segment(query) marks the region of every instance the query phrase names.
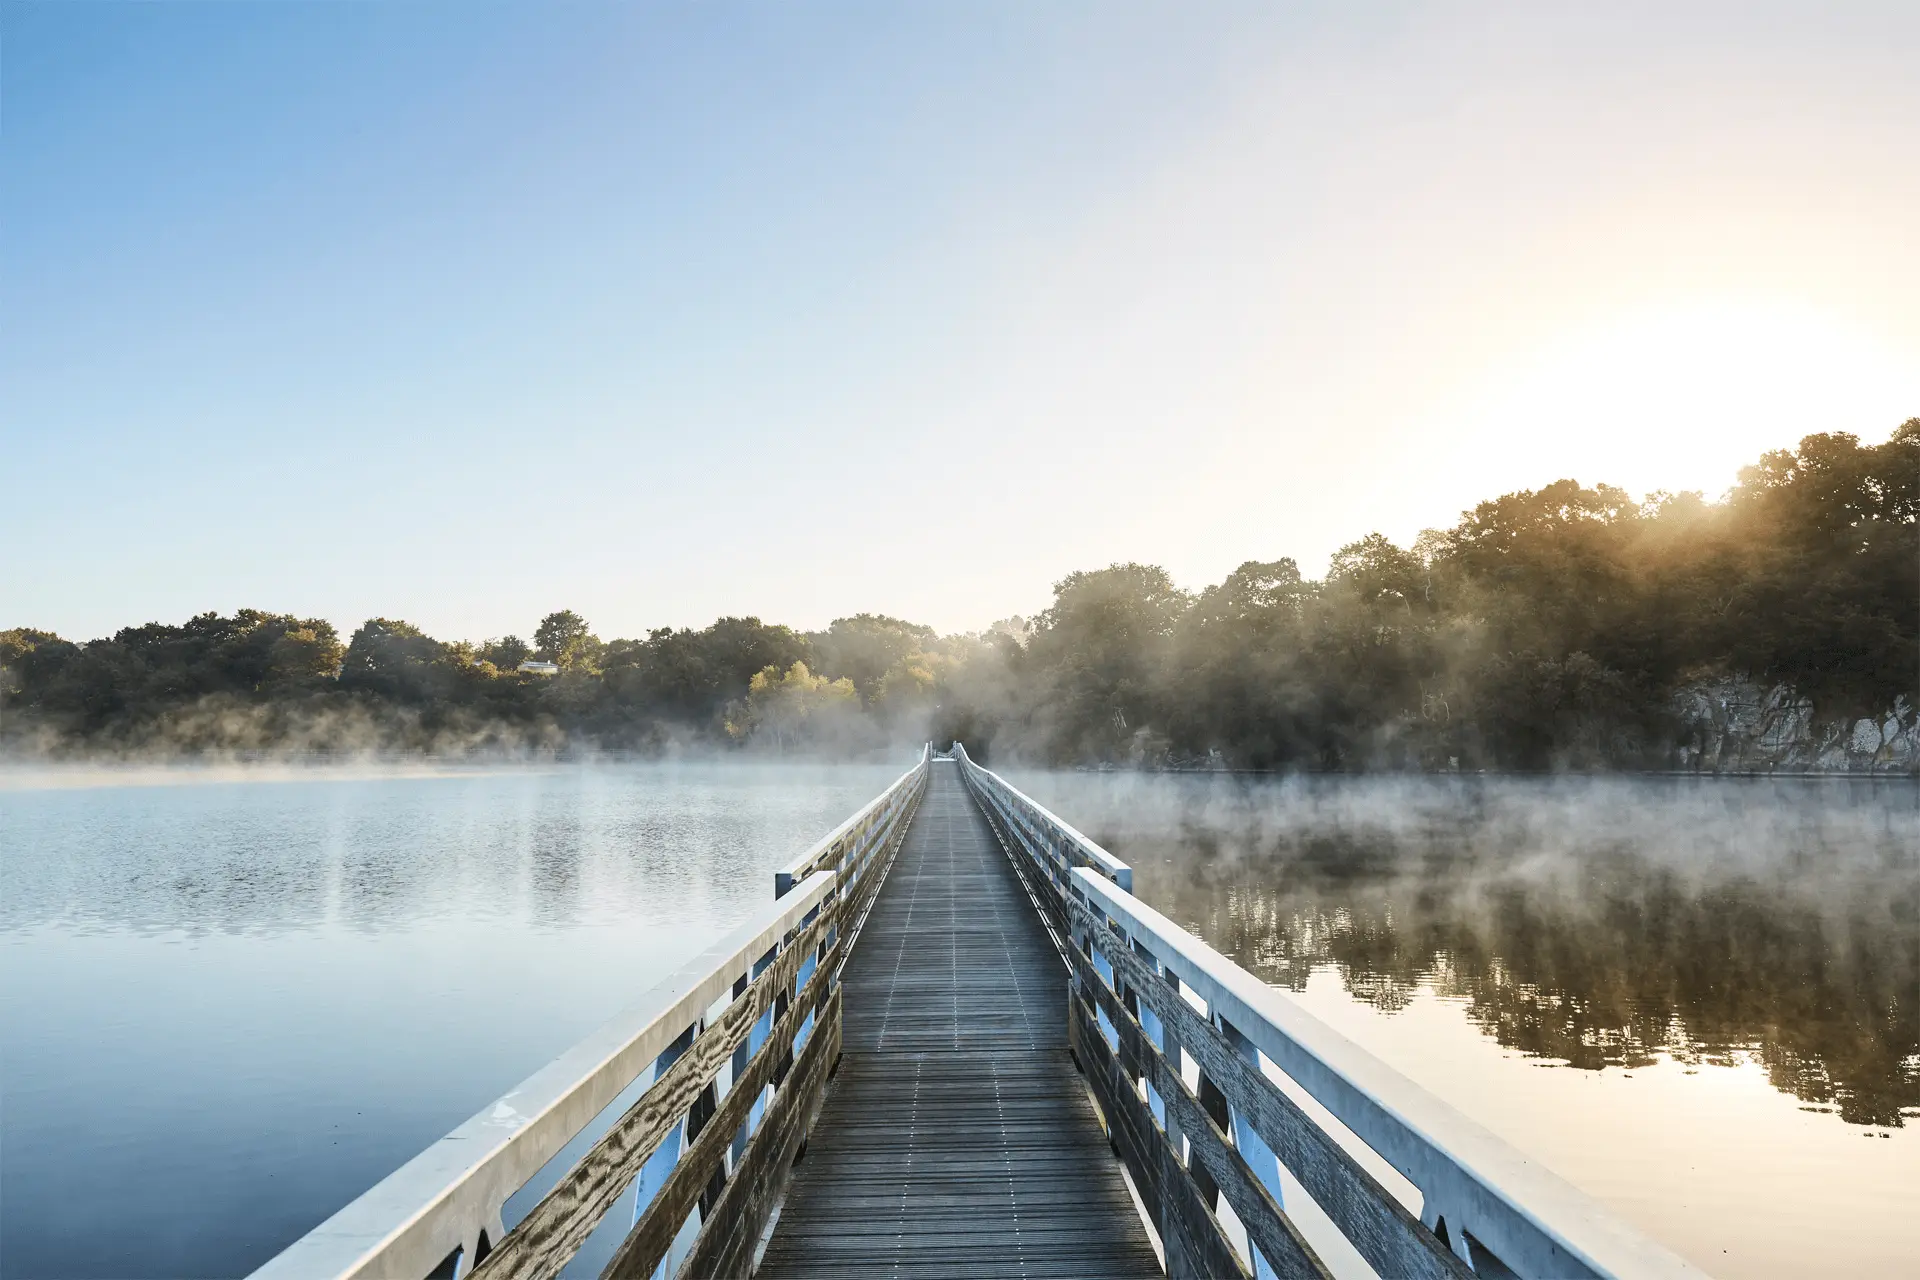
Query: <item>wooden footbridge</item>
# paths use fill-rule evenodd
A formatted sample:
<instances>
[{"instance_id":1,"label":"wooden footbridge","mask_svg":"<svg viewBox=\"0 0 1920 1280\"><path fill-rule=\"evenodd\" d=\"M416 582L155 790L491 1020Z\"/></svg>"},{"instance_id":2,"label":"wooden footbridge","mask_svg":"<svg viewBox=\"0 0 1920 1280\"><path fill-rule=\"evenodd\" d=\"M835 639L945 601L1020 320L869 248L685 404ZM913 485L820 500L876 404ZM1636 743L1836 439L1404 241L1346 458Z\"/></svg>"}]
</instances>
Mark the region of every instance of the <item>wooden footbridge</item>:
<instances>
[{"instance_id":1,"label":"wooden footbridge","mask_svg":"<svg viewBox=\"0 0 1920 1280\"><path fill-rule=\"evenodd\" d=\"M602 1028L314 1229L255 1274L273 1280L522 1278L593 1274L651 1280L685 1277L1469 1276L1697 1276L1689 1265L1322 1024L1135 897L1129 868L954 746L951 756L932 753L777 878L770 906Z\"/></svg>"}]
</instances>

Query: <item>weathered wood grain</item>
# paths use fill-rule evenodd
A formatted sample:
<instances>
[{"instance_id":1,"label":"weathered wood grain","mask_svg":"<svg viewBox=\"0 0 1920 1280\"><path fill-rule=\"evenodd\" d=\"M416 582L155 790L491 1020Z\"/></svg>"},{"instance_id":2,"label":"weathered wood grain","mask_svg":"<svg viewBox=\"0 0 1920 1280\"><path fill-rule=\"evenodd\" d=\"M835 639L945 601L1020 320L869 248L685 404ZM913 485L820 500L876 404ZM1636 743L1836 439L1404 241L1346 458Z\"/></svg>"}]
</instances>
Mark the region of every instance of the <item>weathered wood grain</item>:
<instances>
[{"instance_id":1,"label":"weathered wood grain","mask_svg":"<svg viewBox=\"0 0 1920 1280\"><path fill-rule=\"evenodd\" d=\"M1079 965L1081 979L1116 1030L1123 1062L1137 1063L1192 1146L1188 1173L1194 1173L1191 1160L1198 1160L1211 1175L1210 1183L1222 1193L1277 1276L1300 1280L1323 1280L1329 1273L1265 1185L1254 1177L1229 1141L1216 1116L1188 1091L1183 1080L1085 959ZM1208 1186L1199 1186L1204 1203Z\"/></svg>"},{"instance_id":2,"label":"weathered wood grain","mask_svg":"<svg viewBox=\"0 0 1920 1280\"><path fill-rule=\"evenodd\" d=\"M1064 936L1066 920L1063 895L1054 875L1058 864L1043 848L1038 848L1027 834L1010 825L990 804L982 802L975 796L977 807L998 842L1009 856L1018 859L1023 881L1032 890L1046 916Z\"/></svg>"},{"instance_id":3,"label":"weathered wood grain","mask_svg":"<svg viewBox=\"0 0 1920 1280\"><path fill-rule=\"evenodd\" d=\"M887 863L903 843L917 813L926 789L923 784L906 799L899 811L890 817L874 813L834 845L796 870L779 873L776 877L776 895L819 870L832 869L837 871L837 888L820 910L834 938L850 933L880 892ZM869 846L862 851L859 842L872 836Z\"/></svg>"},{"instance_id":4,"label":"weathered wood grain","mask_svg":"<svg viewBox=\"0 0 1920 1280\"><path fill-rule=\"evenodd\" d=\"M750 1063L745 1077L734 1085L698 1138L684 1149L676 1165L602 1273L603 1280L642 1280L652 1274L721 1164L733 1138L765 1086L773 1082L785 1056L776 1047L792 1035L810 1009L823 1011L801 1054L819 1053L820 1032L825 1021L839 1019L840 987L834 986L830 994L822 994L825 981L809 982L764 1048Z\"/></svg>"},{"instance_id":5,"label":"weathered wood grain","mask_svg":"<svg viewBox=\"0 0 1920 1280\"><path fill-rule=\"evenodd\" d=\"M793 1177L759 1270L759 1280L822 1280L877 1275L902 1280L967 1280L979 1276L1056 1280L1143 1280L1163 1274L1067 1048L1066 969L1013 869L951 765L941 764L844 970L844 1057Z\"/></svg>"},{"instance_id":6,"label":"weathered wood grain","mask_svg":"<svg viewBox=\"0 0 1920 1280\"><path fill-rule=\"evenodd\" d=\"M750 1273L754 1250L788 1181L795 1156L805 1138L807 1127L822 1097L832 1067L840 1057L842 1041L841 992L836 990L828 1009L824 1010L791 1078L777 1093L711 1212L704 1215L700 1233L679 1274L689 1280L704 1280L708 1277L744 1277Z\"/></svg>"},{"instance_id":7,"label":"weathered wood grain","mask_svg":"<svg viewBox=\"0 0 1920 1280\"><path fill-rule=\"evenodd\" d=\"M1093 1017L1077 998L1070 998L1068 1025L1071 1046L1106 1127L1112 1149L1129 1171L1136 1191L1161 1240L1166 1273L1175 1277L1189 1277L1201 1270L1194 1245L1188 1241L1178 1219L1169 1206L1172 1193L1166 1184L1170 1169L1138 1137L1138 1120L1120 1099L1115 1077L1118 1069Z\"/></svg>"},{"instance_id":8,"label":"weathered wood grain","mask_svg":"<svg viewBox=\"0 0 1920 1280\"><path fill-rule=\"evenodd\" d=\"M1472 1274L1456 1256L1304 1111L1227 1044L1224 1034L1196 1010L1083 903L1073 903L1073 922L1079 936L1087 936L1113 967L1117 980L1131 987L1208 1075L1360 1253L1380 1274L1429 1280L1455 1280Z\"/></svg>"},{"instance_id":9,"label":"weathered wood grain","mask_svg":"<svg viewBox=\"0 0 1920 1280\"><path fill-rule=\"evenodd\" d=\"M635 1178L642 1166L689 1110L748 1035L753 1024L791 987L801 965L815 950L828 924L823 914L795 937L776 959L689 1047L487 1256L473 1272L474 1280L528 1280L557 1275Z\"/></svg>"},{"instance_id":10,"label":"weathered wood grain","mask_svg":"<svg viewBox=\"0 0 1920 1280\"><path fill-rule=\"evenodd\" d=\"M1107 1118L1116 1149L1134 1177L1144 1203L1155 1220L1165 1251L1167 1274L1172 1279L1249 1277L1250 1273L1241 1260L1135 1090L1118 1056L1112 1051L1087 1004L1077 999L1070 1002L1070 1022L1075 1034L1075 1045L1099 1104Z\"/></svg>"}]
</instances>

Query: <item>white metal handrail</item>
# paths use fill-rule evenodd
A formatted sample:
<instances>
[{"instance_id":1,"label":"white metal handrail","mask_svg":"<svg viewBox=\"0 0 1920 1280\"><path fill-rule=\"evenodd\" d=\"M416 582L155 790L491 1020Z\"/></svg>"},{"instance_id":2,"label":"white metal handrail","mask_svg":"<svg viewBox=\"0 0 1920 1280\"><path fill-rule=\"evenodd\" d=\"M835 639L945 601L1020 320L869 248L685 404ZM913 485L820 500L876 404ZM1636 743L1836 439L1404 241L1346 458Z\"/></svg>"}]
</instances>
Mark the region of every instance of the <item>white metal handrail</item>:
<instances>
[{"instance_id":1,"label":"white metal handrail","mask_svg":"<svg viewBox=\"0 0 1920 1280\"><path fill-rule=\"evenodd\" d=\"M425 1277L457 1249L473 1259L483 1229L497 1242L504 1203L722 999L761 957L774 948L834 891L837 876L828 870L812 877L659 983L646 996L368 1190L253 1273L257 1280L346 1280L351 1277Z\"/></svg>"},{"instance_id":2,"label":"white metal handrail","mask_svg":"<svg viewBox=\"0 0 1920 1280\"><path fill-rule=\"evenodd\" d=\"M1129 868L993 772L972 763L957 743L954 750L981 798L1007 826L1023 854L1074 900L1090 908L1139 960L1201 1000L1208 1023L1242 1055L1252 1050L1295 1083L1360 1140L1407 1178L1422 1194L1421 1220L1430 1231L1444 1221L1452 1250L1477 1271L1535 1276L1699 1277L1702 1272L1588 1196L1314 1017L1284 993L1268 985L1133 895ZM1099 970L1117 993L1120 983L1110 960ZM1269 1150L1281 1150L1280 1134L1259 1132ZM1234 1131L1258 1123L1235 1112Z\"/></svg>"},{"instance_id":3,"label":"white metal handrail","mask_svg":"<svg viewBox=\"0 0 1920 1280\"><path fill-rule=\"evenodd\" d=\"M508 1237L502 1216L508 1199L560 1156L622 1095L641 1085L640 1103L664 1109L648 1092L728 1008L746 996L777 956L794 955L800 985L806 983L815 959L795 956L790 948L809 938L820 955L834 955L847 909L871 896L883 855L902 833L925 786L929 753L924 747L920 762L776 877L776 900L648 992L646 996L358 1197L253 1273L260 1280L342 1280L379 1277L415 1280L436 1272L464 1275ZM742 1044L734 1058L781 1052L755 1034L751 1046ZM558 1256L527 1263L539 1274L551 1273L566 1261ZM709 1083L708 1097L727 1084L724 1076ZM662 1157L672 1164L678 1146ZM830 1039L838 1045L837 1020ZM797 1034L809 1035L810 1019Z\"/></svg>"},{"instance_id":4,"label":"white metal handrail","mask_svg":"<svg viewBox=\"0 0 1920 1280\"><path fill-rule=\"evenodd\" d=\"M878 848L900 812L913 804L922 789L931 756L931 744L924 744L921 759L891 784L879 797L841 824L836 829L775 873L775 897L784 896L792 886L819 870L829 868L840 872L842 893L851 894L866 871L871 854Z\"/></svg>"},{"instance_id":5,"label":"white metal handrail","mask_svg":"<svg viewBox=\"0 0 1920 1280\"><path fill-rule=\"evenodd\" d=\"M1562 1179L1337 1032L1293 1001L1133 896L1082 869L1075 871L1074 887L1121 935L1203 1000L1211 1017L1227 1021L1272 1063L1421 1190L1423 1219L1430 1228L1442 1219L1479 1242L1522 1276L1699 1276L1698 1270Z\"/></svg>"},{"instance_id":6,"label":"white metal handrail","mask_svg":"<svg viewBox=\"0 0 1920 1280\"><path fill-rule=\"evenodd\" d=\"M1132 887L1132 868L992 771L973 762L960 742L953 744L953 753L977 791L1004 821L1018 827L1042 849L1051 864L1047 869L1064 891L1066 874L1076 867L1089 867L1129 892Z\"/></svg>"}]
</instances>

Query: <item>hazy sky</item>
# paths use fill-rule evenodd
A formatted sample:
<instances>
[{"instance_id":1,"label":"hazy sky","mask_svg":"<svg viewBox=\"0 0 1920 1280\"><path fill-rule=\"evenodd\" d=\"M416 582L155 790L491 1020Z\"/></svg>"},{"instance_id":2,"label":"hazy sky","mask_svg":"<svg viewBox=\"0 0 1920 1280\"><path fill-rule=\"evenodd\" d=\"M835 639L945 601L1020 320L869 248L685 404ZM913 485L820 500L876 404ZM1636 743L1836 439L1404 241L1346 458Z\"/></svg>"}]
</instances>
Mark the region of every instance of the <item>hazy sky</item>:
<instances>
[{"instance_id":1,"label":"hazy sky","mask_svg":"<svg viewBox=\"0 0 1920 1280\"><path fill-rule=\"evenodd\" d=\"M962 630L1043 607L1061 574L1129 558L1158 562L1197 588L1248 560L1291 555L1317 575L1334 547L1376 529L1404 541L1484 497L1561 478L1719 493L1757 453L1824 429L1881 439L1920 402L1920 3L1172 4L6 3L0 26L0 620L90 637L129 623L248 606L332 617L403 616L446 638L526 633L545 611L575 607L606 637L744 612L807 627L868 609Z\"/></svg>"}]
</instances>

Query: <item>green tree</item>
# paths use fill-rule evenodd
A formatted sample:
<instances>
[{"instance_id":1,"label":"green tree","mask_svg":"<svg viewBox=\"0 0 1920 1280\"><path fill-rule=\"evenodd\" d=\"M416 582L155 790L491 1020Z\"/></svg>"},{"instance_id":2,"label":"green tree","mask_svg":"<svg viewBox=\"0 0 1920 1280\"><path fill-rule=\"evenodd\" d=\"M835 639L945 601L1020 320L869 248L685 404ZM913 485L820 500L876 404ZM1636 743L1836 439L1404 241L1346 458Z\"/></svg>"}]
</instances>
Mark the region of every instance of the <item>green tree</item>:
<instances>
[{"instance_id":1,"label":"green tree","mask_svg":"<svg viewBox=\"0 0 1920 1280\"><path fill-rule=\"evenodd\" d=\"M1376 533L1340 548L1317 583L1289 559L1247 563L1192 597L1158 567L1123 563L1063 577L1038 620L1010 619L979 635L945 637L901 618L857 613L811 636L748 616L602 644L572 610L548 615L535 635L539 653L566 668L558 681L499 680L530 652L515 636L481 645L443 644L402 621L372 618L343 646L327 621L252 609L133 626L82 644L26 627L0 632L0 735L79 747L167 740L219 746L223 723L243 726L247 746L329 717L305 714L349 702L356 717L394 710L395 741L421 742L448 728L467 740L520 731L637 747L687 735L778 743L873 740L859 725L920 726L986 749L1065 761L1219 759L1260 768L1665 766L1680 762L1703 691L1750 679L1810 702L1825 732L1846 731L1857 716L1914 718L1920 699L1920 418L1876 446L1833 432L1760 457L1723 501L1661 493L1635 504L1621 489L1566 480L1489 499L1405 549Z\"/></svg>"},{"instance_id":2,"label":"green tree","mask_svg":"<svg viewBox=\"0 0 1920 1280\"><path fill-rule=\"evenodd\" d=\"M1110 760L1124 754L1138 732L1152 726L1174 629L1191 604L1190 596L1176 587L1163 567L1126 563L1095 571L1072 573L1054 585L1054 604L1042 615L1026 651L1032 668L1045 673L1048 721L1042 730L1056 759L1084 756Z\"/></svg>"},{"instance_id":3,"label":"green tree","mask_svg":"<svg viewBox=\"0 0 1920 1280\"><path fill-rule=\"evenodd\" d=\"M376 617L363 624L351 637L342 663L340 687L401 704L419 704L447 697L454 691L457 667L446 646L407 622Z\"/></svg>"},{"instance_id":4,"label":"green tree","mask_svg":"<svg viewBox=\"0 0 1920 1280\"><path fill-rule=\"evenodd\" d=\"M646 718L723 733L728 707L747 696L752 678L769 666L781 671L812 657L807 641L788 627L765 624L755 617L728 618L701 630L663 628L652 631L644 641L616 640L608 644L604 655L604 694L609 706L628 719Z\"/></svg>"},{"instance_id":5,"label":"green tree","mask_svg":"<svg viewBox=\"0 0 1920 1280\"><path fill-rule=\"evenodd\" d=\"M1844 717L1881 714L1897 696L1920 704L1920 590L1916 590L1915 565L1920 562L1920 418L1906 420L1883 445L1866 447L1850 434L1813 435L1802 440L1797 450L1772 452L1744 472L1727 505L1734 541L1741 549L1726 597L1722 643L1732 664L1767 679L1786 681L1807 694L1821 710Z\"/></svg>"},{"instance_id":6,"label":"green tree","mask_svg":"<svg viewBox=\"0 0 1920 1280\"><path fill-rule=\"evenodd\" d=\"M62 642L55 633L25 627L0 630L0 699L21 691L13 672L19 661L43 644Z\"/></svg>"},{"instance_id":7,"label":"green tree","mask_svg":"<svg viewBox=\"0 0 1920 1280\"><path fill-rule=\"evenodd\" d=\"M302 625L281 630L269 647L266 685L272 691L283 695L300 691L317 691L338 678L345 655L345 649L331 624L320 620L308 620Z\"/></svg>"},{"instance_id":8,"label":"green tree","mask_svg":"<svg viewBox=\"0 0 1920 1280\"><path fill-rule=\"evenodd\" d=\"M808 637L822 673L829 676L850 678L866 704L871 704L878 695L881 682L886 674L904 661L933 647L937 638L932 628L883 615L863 614L834 620L826 631Z\"/></svg>"},{"instance_id":9,"label":"green tree","mask_svg":"<svg viewBox=\"0 0 1920 1280\"><path fill-rule=\"evenodd\" d=\"M534 655L534 648L516 635L509 634L495 640L489 640L480 648L479 655L481 660L492 663L496 669L502 672L515 672L522 663Z\"/></svg>"},{"instance_id":10,"label":"green tree","mask_svg":"<svg viewBox=\"0 0 1920 1280\"><path fill-rule=\"evenodd\" d=\"M587 620L570 610L564 610L549 615L537 626L534 637L538 657L555 663L565 671L578 671L588 674L597 674L604 645L591 632Z\"/></svg>"},{"instance_id":11,"label":"green tree","mask_svg":"<svg viewBox=\"0 0 1920 1280\"><path fill-rule=\"evenodd\" d=\"M1203 755L1219 750L1234 764L1263 769L1310 763L1323 752L1313 681L1309 671L1303 630L1316 599L1316 587L1304 580L1292 558L1273 562L1245 562L1219 584L1203 591L1176 631L1166 718L1173 745L1185 755Z\"/></svg>"},{"instance_id":12,"label":"green tree","mask_svg":"<svg viewBox=\"0 0 1920 1280\"><path fill-rule=\"evenodd\" d=\"M794 662L784 673L771 666L752 676L747 697L727 722L728 733L737 739L756 738L783 750L796 746L830 728L835 714L846 715L858 707L858 698L852 682L844 678L835 680L813 675L803 662Z\"/></svg>"}]
</instances>

